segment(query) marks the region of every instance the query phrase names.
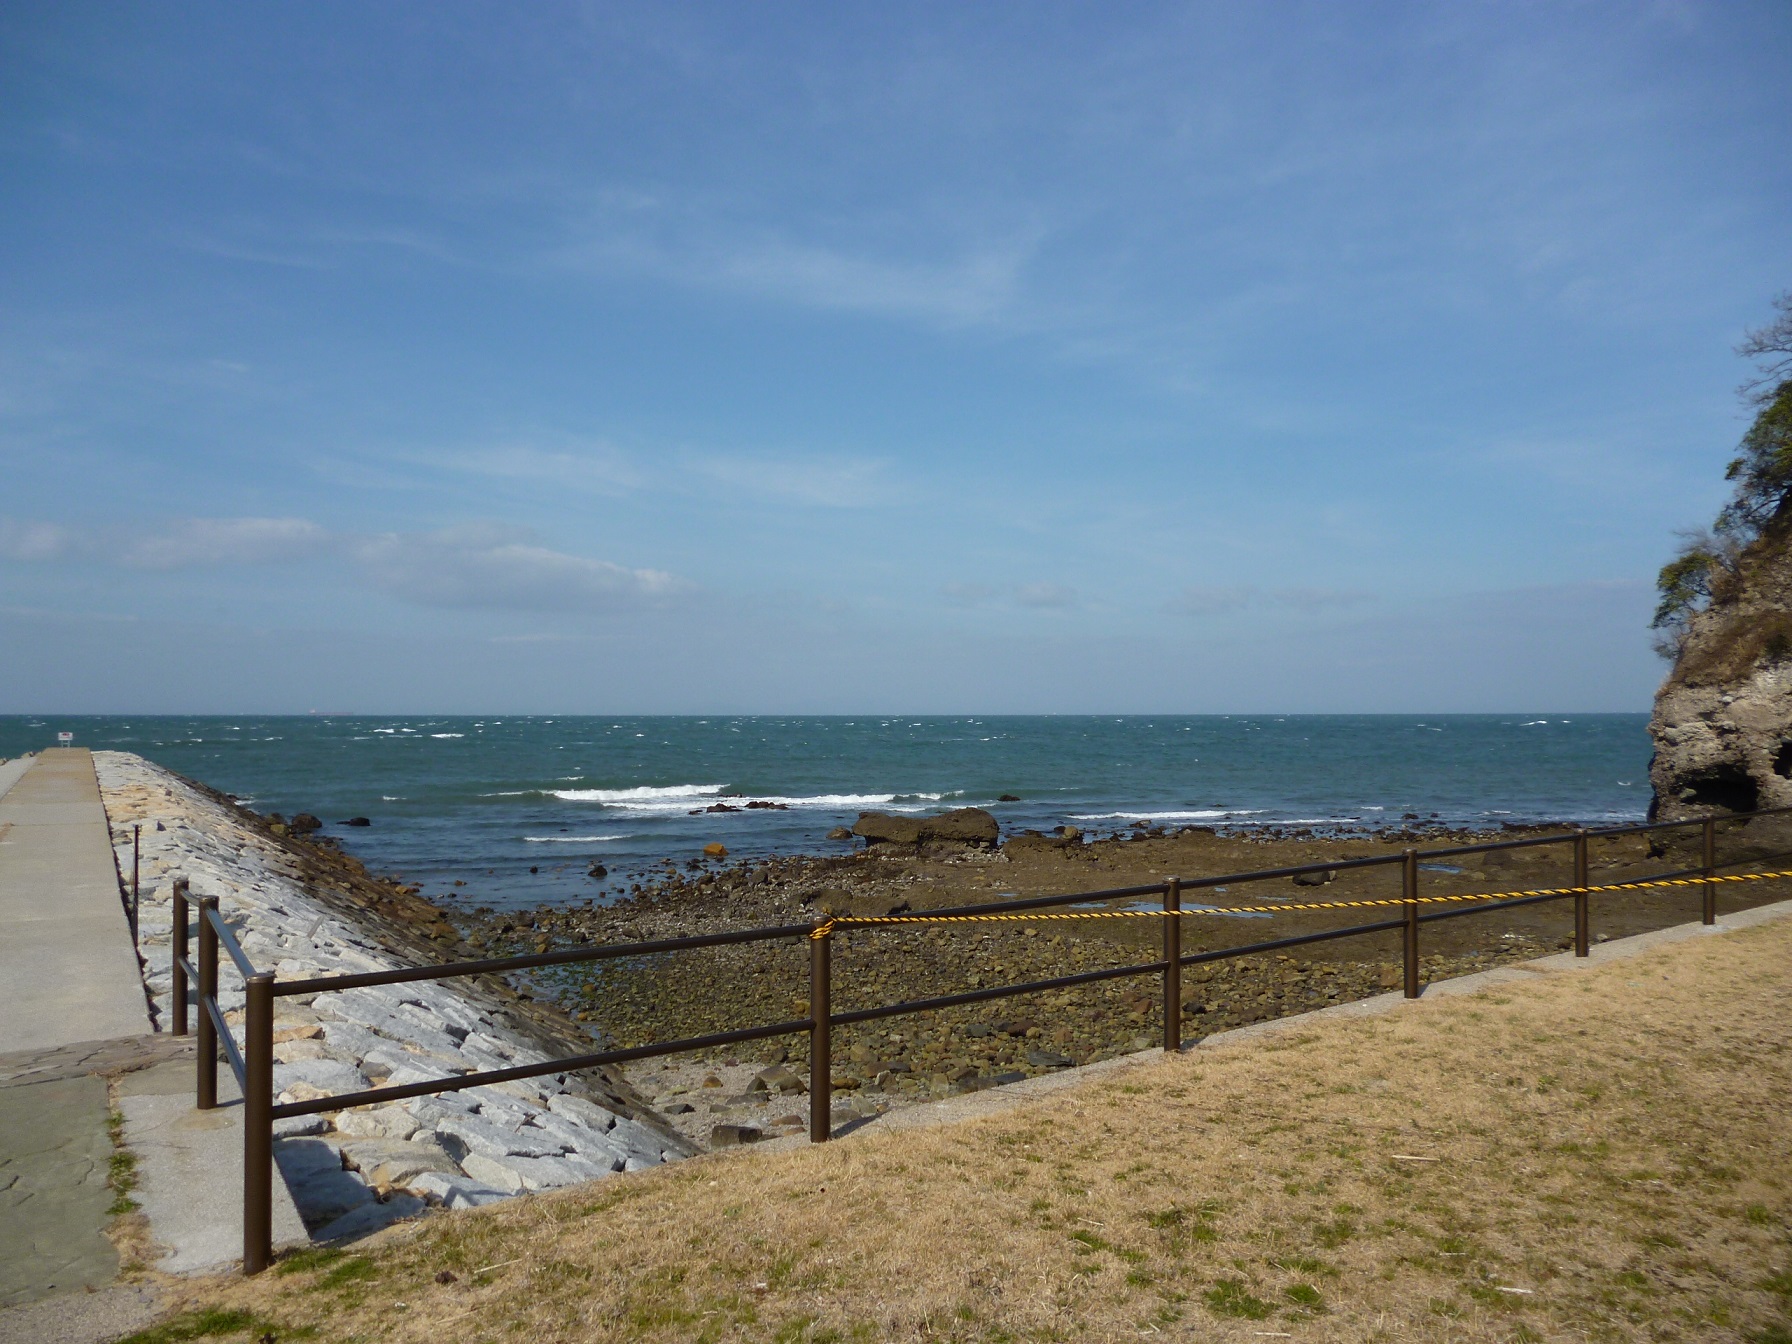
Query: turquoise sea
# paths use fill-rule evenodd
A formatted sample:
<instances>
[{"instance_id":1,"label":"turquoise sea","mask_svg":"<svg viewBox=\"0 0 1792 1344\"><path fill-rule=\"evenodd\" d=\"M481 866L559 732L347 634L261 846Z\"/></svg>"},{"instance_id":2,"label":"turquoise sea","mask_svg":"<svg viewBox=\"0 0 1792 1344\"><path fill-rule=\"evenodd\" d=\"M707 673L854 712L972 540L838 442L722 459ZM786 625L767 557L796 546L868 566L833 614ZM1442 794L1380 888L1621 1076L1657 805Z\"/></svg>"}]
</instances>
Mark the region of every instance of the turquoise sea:
<instances>
[{"instance_id":1,"label":"turquoise sea","mask_svg":"<svg viewBox=\"0 0 1792 1344\"><path fill-rule=\"evenodd\" d=\"M718 841L736 857L845 849L825 836L864 810L921 811L971 805L991 808L1008 831L1073 824L1095 834L1123 830L1135 821L1251 828L1288 824L1348 830L1399 826L1404 815L1479 826L1531 821L1611 824L1642 819L1649 801L1647 715L1525 715L1375 716L396 718L368 717L0 717L0 757L53 746L60 729L84 746L129 750L243 799L258 811L311 812L372 869L422 882L426 892L498 905L601 897L666 858L685 860ZM335 824L356 815L372 821L365 829ZM609 868L606 880L587 876L594 861ZM740 811L702 812L721 802Z\"/></svg>"}]
</instances>

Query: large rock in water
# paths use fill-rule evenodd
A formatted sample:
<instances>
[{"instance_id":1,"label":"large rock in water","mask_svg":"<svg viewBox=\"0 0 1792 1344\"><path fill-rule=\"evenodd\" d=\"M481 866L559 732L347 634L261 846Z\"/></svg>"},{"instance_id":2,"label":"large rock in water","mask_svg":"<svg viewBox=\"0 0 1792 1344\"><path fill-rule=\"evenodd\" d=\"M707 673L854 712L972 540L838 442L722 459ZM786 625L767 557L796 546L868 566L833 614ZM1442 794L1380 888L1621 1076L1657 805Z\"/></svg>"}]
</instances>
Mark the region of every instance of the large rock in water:
<instances>
[{"instance_id":1,"label":"large rock in water","mask_svg":"<svg viewBox=\"0 0 1792 1344\"><path fill-rule=\"evenodd\" d=\"M1657 694L1650 730L1656 750L1651 765L1651 820L1674 821L1792 804L1792 538L1765 539L1749 549L1739 581L1692 618L1673 668Z\"/></svg>"},{"instance_id":2,"label":"large rock in water","mask_svg":"<svg viewBox=\"0 0 1792 1344\"><path fill-rule=\"evenodd\" d=\"M892 844L919 848L938 843L962 846L993 847L999 841L999 826L993 814L978 808L964 808L929 817L904 816L871 812L861 813L851 832L867 840L867 845Z\"/></svg>"}]
</instances>

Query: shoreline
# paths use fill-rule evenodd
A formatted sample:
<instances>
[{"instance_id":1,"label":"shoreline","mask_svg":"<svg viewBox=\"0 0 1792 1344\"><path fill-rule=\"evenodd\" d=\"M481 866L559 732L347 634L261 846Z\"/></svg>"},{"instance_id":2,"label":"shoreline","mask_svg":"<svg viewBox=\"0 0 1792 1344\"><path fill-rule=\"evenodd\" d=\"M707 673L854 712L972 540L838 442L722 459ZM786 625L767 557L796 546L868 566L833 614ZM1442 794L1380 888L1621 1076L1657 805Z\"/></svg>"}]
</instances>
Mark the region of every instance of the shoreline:
<instances>
[{"instance_id":1,"label":"shoreline","mask_svg":"<svg viewBox=\"0 0 1792 1344\"><path fill-rule=\"evenodd\" d=\"M274 1159L307 1231L317 1241L359 1236L437 1205L468 1208L519 1193L576 1184L687 1157L695 1151L613 1070L587 1070L274 1121ZM141 825L143 885L139 924L143 978L163 1033L168 1032L173 878L186 877L193 897L216 897L247 958L283 979L325 977L463 959L466 951L438 910L400 887L368 877L359 863L327 846L299 842L210 789L128 753L97 752L94 763L120 875L129 874L135 828ZM293 1102L550 1060L588 1048L588 1037L556 1010L490 976L288 995L274 1001L273 1084L278 1102ZM225 1024L242 1044L243 981L228 958L220 958L218 1002ZM151 1169L142 1186L145 1209L177 1209L183 1192ZM124 1098L124 1142L159 1123L149 1100Z\"/></svg>"},{"instance_id":2,"label":"shoreline","mask_svg":"<svg viewBox=\"0 0 1792 1344\"><path fill-rule=\"evenodd\" d=\"M1509 826L1492 833L1404 827L1373 838L1229 834L1202 827L1087 843L1036 836L1012 837L997 850L831 856L684 865L614 905L448 912L471 945L492 956L808 922L824 914L889 914L1214 875L1551 833L1562 828ZM1157 1043L1161 1036L1161 979L1147 975L834 1029L836 1123L1124 1055ZM858 928L838 937L834 955L836 1011L1154 960L1159 954L1157 920L1033 920L997 924ZM602 1038L625 1046L787 1019L808 1012L807 945L792 942L709 949L538 976L539 988ZM1192 967L1184 971L1184 1040L1378 995L1401 983L1397 930ZM797 1132L801 1117L777 1087L785 1072L806 1078L806 1049L799 1039L681 1062L634 1065L626 1074L658 1106L689 1138L702 1143L716 1124L751 1126L767 1137ZM1422 943L1422 977L1433 982L1532 959L1571 945L1572 906L1562 901L1428 925ZM1426 891L1493 891L1565 884L1572 876L1569 850L1561 847L1470 856L1423 873ZM1366 922L1360 911L1290 911L1263 918L1218 917L1184 921L1183 951L1213 950ZM1280 879L1216 895L1215 901L1266 904L1398 896L1397 867L1344 871L1316 888ZM1648 891L1595 906L1596 942L1683 922L1697 897ZM1644 837L1595 840L1591 880L1610 882L1661 866ZM1724 888L1724 911L1762 903L1747 892ZM772 1084L752 1082L769 1067Z\"/></svg>"},{"instance_id":3,"label":"shoreline","mask_svg":"<svg viewBox=\"0 0 1792 1344\"><path fill-rule=\"evenodd\" d=\"M993 849L951 846L922 852L887 852L888 847L767 859L663 861L660 876L611 904L544 905L524 911L434 903L401 879L373 876L330 835L300 835L203 785L191 786L297 860L309 886L348 905L398 955L413 963L514 955L596 942L617 943L806 922L827 914L881 914L1155 883L1172 874L1187 878L1558 832L1561 828L1506 823L1496 831L1460 831L1412 816L1377 834L1346 837L1315 828L1133 827L1110 839L1015 834ZM1148 975L835 1029L834 1125L1147 1049L1161 1038L1161 979ZM495 991L545 1029L554 1049L571 1053L593 1040L628 1046L801 1017L808 1012L807 943L746 945L533 973ZM836 946L836 1011L1155 960L1157 920L1033 920L989 926L850 931ZM619 1067L613 1075L694 1151L807 1128L807 1048L802 1037ZM1280 954L1260 954L1185 970L1184 1040L1382 994L1399 983L1398 933L1359 936ZM1422 975L1431 981L1531 959L1566 945L1572 915L1566 904L1499 912L1427 928ZM1364 922L1353 912L1292 912L1186 921L1184 952L1211 950ZM1568 877L1565 851L1511 850L1424 876L1463 891L1558 885ZM1346 870L1317 888L1280 880L1213 897L1259 905L1397 895L1397 869ZM1595 917L1599 934L1610 938L1682 921L1684 899L1647 894ZM1647 844L1631 836L1598 844L1594 880L1614 880L1650 861ZM1726 909L1751 903L1728 894Z\"/></svg>"}]
</instances>

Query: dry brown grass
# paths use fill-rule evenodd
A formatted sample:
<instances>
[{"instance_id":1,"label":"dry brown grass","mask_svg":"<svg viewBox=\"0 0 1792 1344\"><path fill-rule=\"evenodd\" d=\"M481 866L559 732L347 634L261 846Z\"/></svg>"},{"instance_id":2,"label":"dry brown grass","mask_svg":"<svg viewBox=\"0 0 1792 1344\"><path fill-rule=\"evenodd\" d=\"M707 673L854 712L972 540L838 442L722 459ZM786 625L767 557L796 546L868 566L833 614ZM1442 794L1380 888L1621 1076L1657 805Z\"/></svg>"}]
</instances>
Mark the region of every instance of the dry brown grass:
<instances>
[{"instance_id":1,"label":"dry brown grass","mask_svg":"<svg viewBox=\"0 0 1792 1344\"><path fill-rule=\"evenodd\" d=\"M1792 1340L1788 1106L1792 1101L1792 920L1678 944L1633 959L1467 997L1427 1000L1388 1017L1303 1023L1270 1040L1212 1048L1123 1072L975 1122L859 1136L821 1148L709 1158L471 1214L438 1217L330 1261L311 1253L258 1280L185 1289L218 1323L256 1319L239 1337L387 1340L1099 1340L1156 1336L1211 1340Z\"/></svg>"}]
</instances>

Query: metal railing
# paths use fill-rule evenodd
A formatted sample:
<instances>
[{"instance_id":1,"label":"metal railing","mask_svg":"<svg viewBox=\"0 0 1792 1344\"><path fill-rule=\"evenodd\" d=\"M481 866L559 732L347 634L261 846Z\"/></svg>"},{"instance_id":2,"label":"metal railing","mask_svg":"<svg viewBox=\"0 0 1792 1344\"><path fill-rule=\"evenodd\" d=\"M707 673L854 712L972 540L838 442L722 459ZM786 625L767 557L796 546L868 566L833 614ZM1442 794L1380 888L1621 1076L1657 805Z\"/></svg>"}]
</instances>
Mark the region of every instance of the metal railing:
<instances>
[{"instance_id":1,"label":"metal railing","mask_svg":"<svg viewBox=\"0 0 1792 1344\"><path fill-rule=\"evenodd\" d=\"M270 1264L274 1121L797 1034L809 1036L810 1140L819 1143L831 1137L833 1027L1130 977L1162 976L1163 1050L1179 1051L1182 1040L1182 968L1392 930L1402 931L1403 991L1409 999L1420 995L1419 930L1424 924L1563 899L1574 901L1574 955L1588 956L1590 931L1589 841L1694 827L1701 830L1700 866L1650 874L1645 880L1701 879L1701 922L1715 924L1718 873L1717 850L1717 826L1792 812L1792 806L1697 820L1609 828L1325 862L1191 879L1172 877L1147 885L1005 901L924 912L914 922L1051 909L1074 904L1155 897L1163 905L1162 956L1157 960L840 1012L832 1011L834 922L829 921L286 981L256 967L221 914L217 896L192 897L186 878L173 880L172 1032L188 1032L190 987L197 987L197 1107L218 1107L217 1061L221 1051L244 1095L244 1271L255 1274ZM542 1062L277 1104L273 1092L274 1007L278 998L357 988L503 973L750 943L799 939L809 941L809 1017L656 1043L555 1058ZM1186 892L1393 864L1401 866L1401 916L1210 951L1182 953L1182 900ZM1573 846L1573 888L1420 913L1420 861L1555 845ZM220 948L245 980L243 1043L239 1048L217 999ZM192 958L190 918L197 905L197 963Z\"/></svg>"}]
</instances>

